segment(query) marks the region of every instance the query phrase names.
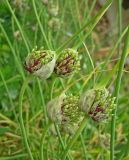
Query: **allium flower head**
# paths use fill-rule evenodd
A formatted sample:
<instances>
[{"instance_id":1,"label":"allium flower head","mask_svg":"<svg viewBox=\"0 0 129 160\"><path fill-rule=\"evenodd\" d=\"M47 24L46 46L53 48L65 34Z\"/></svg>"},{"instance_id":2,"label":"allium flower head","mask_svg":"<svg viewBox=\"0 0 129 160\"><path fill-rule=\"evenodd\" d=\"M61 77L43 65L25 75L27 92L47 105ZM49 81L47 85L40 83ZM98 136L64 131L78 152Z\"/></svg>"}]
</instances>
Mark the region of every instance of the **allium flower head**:
<instances>
[{"instance_id":1,"label":"allium flower head","mask_svg":"<svg viewBox=\"0 0 129 160\"><path fill-rule=\"evenodd\" d=\"M56 59L55 61L55 52L50 50L46 50L40 49L41 50L33 49L31 54L30 54L26 57L25 64L25 69L29 72L41 78L45 79L49 77L52 73L54 69Z\"/></svg>"},{"instance_id":2,"label":"allium flower head","mask_svg":"<svg viewBox=\"0 0 129 160\"><path fill-rule=\"evenodd\" d=\"M60 53L60 55L57 59L54 71L58 76L68 76L72 74L74 72L78 71L80 68L80 61L78 56L78 52L76 50L68 48L69 49L66 49Z\"/></svg>"},{"instance_id":3,"label":"allium flower head","mask_svg":"<svg viewBox=\"0 0 129 160\"><path fill-rule=\"evenodd\" d=\"M58 15L59 9L58 5L50 4L48 8L48 12L51 16L55 16L56 17Z\"/></svg>"},{"instance_id":4,"label":"allium flower head","mask_svg":"<svg viewBox=\"0 0 129 160\"><path fill-rule=\"evenodd\" d=\"M61 23L59 18L56 18L55 17L51 18L48 22L48 26L54 30L54 31L58 31L56 30L60 29Z\"/></svg>"},{"instance_id":5,"label":"allium flower head","mask_svg":"<svg viewBox=\"0 0 129 160\"><path fill-rule=\"evenodd\" d=\"M88 114L93 120L98 122L108 119L111 115L112 110L115 106L115 97L112 98L111 95L108 90L104 88L105 89L93 89L86 92L82 94L81 98L80 99L80 106L81 110Z\"/></svg>"},{"instance_id":6,"label":"allium flower head","mask_svg":"<svg viewBox=\"0 0 129 160\"><path fill-rule=\"evenodd\" d=\"M79 124L82 119L83 115L79 108L79 96L68 95L70 96L61 95L61 96L56 98L52 100L48 103L47 108L48 115L51 121L54 122L60 126L61 130L70 134L73 134L78 127Z\"/></svg>"}]
</instances>

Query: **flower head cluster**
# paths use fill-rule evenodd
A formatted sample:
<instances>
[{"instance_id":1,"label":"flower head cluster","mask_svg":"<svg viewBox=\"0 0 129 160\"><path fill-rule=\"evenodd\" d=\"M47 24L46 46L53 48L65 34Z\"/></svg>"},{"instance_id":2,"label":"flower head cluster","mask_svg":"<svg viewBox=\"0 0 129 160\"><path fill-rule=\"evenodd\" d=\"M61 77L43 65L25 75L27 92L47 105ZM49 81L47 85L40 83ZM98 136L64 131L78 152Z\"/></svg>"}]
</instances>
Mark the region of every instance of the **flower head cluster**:
<instances>
[{"instance_id":1,"label":"flower head cluster","mask_svg":"<svg viewBox=\"0 0 129 160\"><path fill-rule=\"evenodd\" d=\"M62 77L66 77L76 72L80 69L80 61L78 57L78 52L72 49L66 49L61 52L59 57L56 60L56 54L54 51L41 49L37 50L37 48L35 49L33 49L31 54L28 55L25 60L25 65L24 65L26 70L31 73L41 78L46 79L54 72L58 76Z\"/></svg>"},{"instance_id":2,"label":"flower head cluster","mask_svg":"<svg viewBox=\"0 0 129 160\"><path fill-rule=\"evenodd\" d=\"M80 68L80 61L78 57L78 52L76 50L68 48L68 49L63 50L60 54L60 55L57 60L56 63L54 71L58 76L67 76L71 75L74 71L78 71Z\"/></svg>"},{"instance_id":3,"label":"flower head cluster","mask_svg":"<svg viewBox=\"0 0 129 160\"><path fill-rule=\"evenodd\" d=\"M25 68L28 72L32 73L37 76L41 78L44 78L45 79L49 77L52 73L54 69L56 59L55 61L55 52L50 50L46 50L40 49L41 50L33 49L31 54L28 55L25 61Z\"/></svg>"},{"instance_id":4,"label":"flower head cluster","mask_svg":"<svg viewBox=\"0 0 129 160\"><path fill-rule=\"evenodd\" d=\"M103 88L105 89L93 89L88 91L83 94L82 95L80 99L80 106L81 110L88 114L93 120L98 122L108 119L111 115L111 113L113 109L115 106L115 99L114 97L112 98L107 89Z\"/></svg>"},{"instance_id":5,"label":"flower head cluster","mask_svg":"<svg viewBox=\"0 0 129 160\"><path fill-rule=\"evenodd\" d=\"M61 128L61 130L70 134L73 134L78 127L79 124L82 119L83 115L82 117L83 113L80 111L79 106L79 96L75 96L71 95L67 96L65 95L61 95L61 96L56 98L52 100L48 103L47 108L48 115L51 121L57 123L55 124L59 124Z\"/></svg>"}]
</instances>

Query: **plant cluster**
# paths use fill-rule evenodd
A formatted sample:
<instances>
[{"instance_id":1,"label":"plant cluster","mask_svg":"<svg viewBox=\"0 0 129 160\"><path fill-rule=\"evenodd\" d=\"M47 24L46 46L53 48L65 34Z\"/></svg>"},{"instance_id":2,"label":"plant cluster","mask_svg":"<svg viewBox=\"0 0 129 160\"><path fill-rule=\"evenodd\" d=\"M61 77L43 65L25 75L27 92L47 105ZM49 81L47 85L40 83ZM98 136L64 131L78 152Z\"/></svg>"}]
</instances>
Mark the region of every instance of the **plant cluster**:
<instances>
[{"instance_id":1,"label":"plant cluster","mask_svg":"<svg viewBox=\"0 0 129 160\"><path fill-rule=\"evenodd\" d=\"M59 124L62 131L65 132L72 134L73 133L78 129L80 123L85 115L87 115L91 117L94 121L98 122L106 120L111 117L115 104L115 97L112 97L108 90L104 88L102 89L92 89L85 92L80 95L82 96L76 95L67 95L63 94L48 102L47 107L48 116L51 121L57 124ZM54 51L48 50L44 50L42 47L39 51L37 48L32 50L32 53L28 55L25 61L25 69L31 73L43 79L46 79L50 77L53 72L58 76L63 77L67 77L80 70L80 61L78 57L78 53L76 50L69 48L62 51L59 55ZM54 128L54 126L51 127Z\"/></svg>"},{"instance_id":2,"label":"plant cluster","mask_svg":"<svg viewBox=\"0 0 129 160\"><path fill-rule=\"evenodd\" d=\"M69 0L65 1L61 0L12 0L0 0L0 160L10 159L22 160L26 159L33 160L75 160L109 160L119 159L124 160L129 159L129 135L128 120L129 108L128 75L129 71L128 52L129 41L128 10L128 0L120 0L113 2L113 0L92 0L94 1L84 0ZM34 45L38 48L32 49ZM40 48L43 44L44 47Z\"/></svg>"}]
</instances>

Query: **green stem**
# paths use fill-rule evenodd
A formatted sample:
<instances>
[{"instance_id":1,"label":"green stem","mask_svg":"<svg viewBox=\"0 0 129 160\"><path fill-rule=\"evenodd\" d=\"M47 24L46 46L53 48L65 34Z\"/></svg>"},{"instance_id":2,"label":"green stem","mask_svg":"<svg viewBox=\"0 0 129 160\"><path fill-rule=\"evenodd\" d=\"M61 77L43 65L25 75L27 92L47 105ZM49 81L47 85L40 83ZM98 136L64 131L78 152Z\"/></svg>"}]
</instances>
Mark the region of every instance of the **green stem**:
<instances>
[{"instance_id":1,"label":"green stem","mask_svg":"<svg viewBox=\"0 0 129 160\"><path fill-rule=\"evenodd\" d=\"M44 30L43 25L41 23L37 10L35 3L35 0L32 0L32 2L34 10L37 20L38 23L42 34L46 43L47 47L50 49L52 47L50 46L45 33Z\"/></svg>"},{"instance_id":2,"label":"green stem","mask_svg":"<svg viewBox=\"0 0 129 160\"><path fill-rule=\"evenodd\" d=\"M127 142L124 153L123 153L121 157L122 157L121 160L123 157L124 155L125 157L128 156L129 156L129 131L127 137Z\"/></svg>"},{"instance_id":3,"label":"green stem","mask_svg":"<svg viewBox=\"0 0 129 160\"><path fill-rule=\"evenodd\" d=\"M58 125L55 124L55 126L56 132L58 137L63 150L65 150L65 145L61 136ZM72 160L70 159L72 159L71 155L68 154L68 159Z\"/></svg>"},{"instance_id":4,"label":"green stem","mask_svg":"<svg viewBox=\"0 0 129 160\"><path fill-rule=\"evenodd\" d=\"M28 38L26 37L25 36L22 29L20 24L17 18L14 13L13 9L11 7L10 2L9 4L8 0L6 0L7 5L12 15L13 16L16 23L18 27L24 42L27 50L29 54L30 50L28 44L26 39Z\"/></svg>"},{"instance_id":5,"label":"green stem","mask_svg":"<svg viewBox=\"0 0 129 160\"><path fill-rule=\"evenodd\" d=\"M81 124L77 131L71 140L68 144L64 152L63 152L61 160L65 160L66 156L67 156L68 152L71 148L77 139L84 128L86 124L87 118L88 117L84 117L84 119L83 119Z\"/></svg>"},{"instance_id":6,"label":"green stem","mask_svg":"<svg viewBox=\"0 0 129 160\"><path fill-rule=\"evenodd\" d=\"M113 111L113 113L111 125L111 132L110 147L110 160L114 160L114 149L115 137L115 133L116 117L117 107L118 103L120 88L122 76L123 69L124 67L124 63L127 55L129 42L129 28L128 26L127 36L125 42L125 43L121 57L120 61L119 66L118 74L117 75L115 88L114 95L116 98L116 107Z\"/></svg>"},{"instance_id":7,"label":"green stem","mask_svg":"<svg viewBox=\"0 0 129 160\"><path fill-rule=\"evenodd\" d=\"M44 131L41 138L40 149L40 154L41 160L44 160L43 151L43 147L45 136L51 124L52 123L48 123L44 130Z\"/></svg>"},{"instance_id":8,"label":"green stem","mask_svg":"<svg viewBox=\"0 0 129 160\"><path fill-rule=\"evenodd\" d=\"M41 97L41 98L43 109L44 114L45 118L45 122L47 125L47 119L48 121L47 116L47 112L45 106L45 102L43 93L40 80L38 78L37 80L39 89Z\"/></svg>"},{"instance_id":9,"label":"green stem","mask_svg":"<svg viewBox=\"0 0 129 160\"><path fill-rule=\"evenodd\" d=\"M80 134L80 137L83 149L84 155L84 159L87 160L88 158L86 148L83 136L84 135Z\"/></svg>"},{"instance_id":10,"label":"green stem","mask_svg":"<svg viewBox=\"0 0 129 160\"><path fill-rule=\"evenodd\" d=\"M7 92L10 103L11 107L13 111L14 116L17 122L18 122L18 120L17 115L15 110L15 106L10 95L7 83L6 82L3 74L0 68L0 76L2 80L5 87L6 91Z\"/></svg>"},{"instance_id":11,"label":"green stem","mask_svg":"<svg viewBox=\"0 0 129 160\"><path fill-rule=\"evenodd\" d=\"M25 77L24 73L22 69L21 63L19 62L18 57L17 57L12 43L11 42L11 41L8 36L8 35L5 30L1 23L0 22L0 26L1 30L3 33L5 37L5 39L6 39L9 46L11 50L14 57L15 62L16 60L17 69L18 69L20 74L21 74L23 79L25 79Z\"/></svg>"},{"instance_id":12,"label":"green stem","mask_svg":"<svg viewBox=\"0 0 129 160\"><path fill-rule=\"evenodd\" d=\"M71 37L62 45L55 51L58 53L60 53L61 50L69 44L70 44L70 43L74 38L75 40L75 36L76 38L80 33L86 29L86 27L89 27L89 30L87 34L85 35L84 39L86 39L92 31L93 29L96 25L107 10L110 6L112 4L112 0L108 0L106 4L104 6L98 13L97 15L92 18L89 22L85 22L87 23L85 24ZM83 42L82 41L80 41L78 46L81 45L79 44ZM76 48L78 48L77 45Z\"/></svg>"},{"instance_id":13,"label":"green stem","mask_svg":"<svg viewBox=\"0 0 129 160\"><path fill-rule=\"evenodd\" d=\"M88 59L89 59L91 68L91 71L94 71L95 69L94 63L88 49L84 42L83 43L84 47L86 51ZM95 72L93 75L93 87L95 83Z\"/></svg>"},{"instance_id":14,"label":"green stem","mask_svg":"<svg viewBox=\"0 0 129 160\"><path fill-rule=\"evenodd\" d=\"M22 104L23 96L25 92L26 86L27 88L28 83L30 80L30 78L29 78L25 80L22 86L19 97L19 121L21 130L23 137L24 143L27 150L29 156L31 160L35 160L34 159L31 152L29 145L27 136L24 124L22 113Z\"/></svg>"},{"instance_id":15,"label":"green stem","mask_svg":"<svg viewBox=\"0 0 129 160\"><path fill-rule=\"evenodd\" d=\"M122 0L118 0L118 31L119 35L118 33L118 39L121 35L122 31ZM120 42L118 49L118 55L120 55L121 45L121 44Z\"/></svg>"},{"instance_id":16,"label":"green stem","mask_svg":"<svg viewBox=\"0 0 129 160\"><path fill-rule=\"evenodd\" d=\"M103 68L103 70L104 70L111 59L113 55L115 52L116 48L119 48L119 45L121 42L126 33L127 33L128 27L126 27L121 34L121 35L118 39L113 48L110 50L108 55L106 59L102 65L101 64L101 68ZM102 74L101 72L97 78L98 83L100 81L101 81Z\"/></svg>"},{"instance_id":17,"label":"green stem","mask_svg":"<svg viewBox=\"0 0 129 160\"><path fill-rule=\"evenodd\" d=\"M11 156L0 157L0 160L13 160L17 159L26 158L28 157L28 154L24 153L23 154L19 154Z\"/></svg>"}]
</instances>

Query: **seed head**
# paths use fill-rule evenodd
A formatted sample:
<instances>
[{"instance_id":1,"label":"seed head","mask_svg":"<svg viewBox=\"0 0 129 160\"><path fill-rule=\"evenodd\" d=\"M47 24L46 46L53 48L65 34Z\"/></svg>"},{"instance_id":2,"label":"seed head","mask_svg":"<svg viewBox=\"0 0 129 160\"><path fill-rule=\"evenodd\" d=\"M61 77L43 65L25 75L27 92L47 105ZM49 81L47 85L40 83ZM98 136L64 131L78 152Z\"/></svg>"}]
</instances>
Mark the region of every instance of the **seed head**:
<instances>
[{"instance_id":1,"label":"seed head","mask_svg":"<svg viewBox=\"0 0 129 160\"><path fill-rule=\"evenodd\" d=\"M55 52L50 50L44 50L41 48L40 50L34 49L33 49L31 54L28 55L25 60L25 69L29 72L41 78L45 79L49 77L52 73L54 69L56 59L55 61Z\"/></svg>"},{"instance_id":2,"label":"seed head","mask_svg":"<svg viewBox=\"0 0 129 160\"><path fill-rule=\"evenodd\" d=\"M66 77L70 75L75 72L77 72L80 68L80 61L78 56L78 52L76 50L70 49L66 49L60 53L60 55L57 60L56 63L54 71L58 76Z\"/></svg>"},{"instance_id":3,"label":"seed head","mask_svg":"<svg viewBox=\"0 0 129 160\"><path fill-rule=\"evenodd\" d=\"M112 97L108 90L104 88L105 89L93 89L86 92L82 94L81 98L80 99L80 106L81 110L88 114L93 120L99 122L105 120L106 120L111 117L111 113L113 109L115 106L115 97Z\"/></svg>"}]
</instances>

